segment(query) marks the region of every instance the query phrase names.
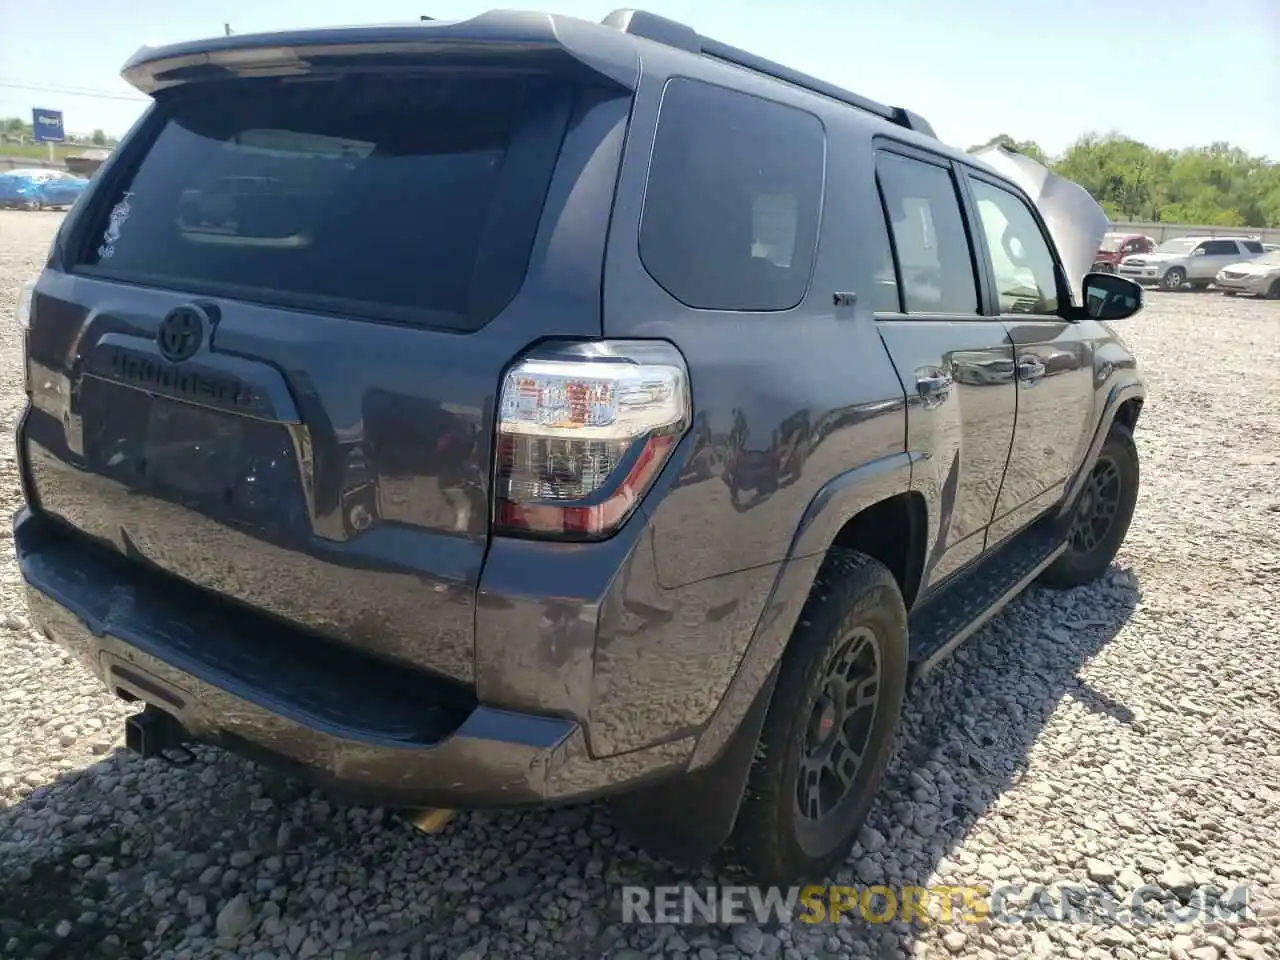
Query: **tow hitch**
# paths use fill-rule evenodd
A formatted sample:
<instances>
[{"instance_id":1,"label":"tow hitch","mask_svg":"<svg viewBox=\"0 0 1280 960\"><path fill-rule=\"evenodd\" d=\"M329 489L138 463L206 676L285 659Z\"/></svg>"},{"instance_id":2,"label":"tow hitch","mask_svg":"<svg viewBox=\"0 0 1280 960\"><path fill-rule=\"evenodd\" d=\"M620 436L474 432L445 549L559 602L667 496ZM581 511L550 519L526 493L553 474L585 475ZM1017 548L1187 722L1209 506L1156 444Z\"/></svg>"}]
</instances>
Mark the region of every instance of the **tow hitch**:
<instances>
[{"instance_id":1,"label":"tow hitch","mask_svg":"<svg viewBox=\"0 0 1280 960\"><path fill-rule=\"evenodd\" d=\"M188 737L183 727L173 716L149 704L142 712L126 719L125 745L128 750L138 753L143 758L158 757L176 765L186 765L194 761L194 755L183 745Z\"/></svg>"}]
</instances>

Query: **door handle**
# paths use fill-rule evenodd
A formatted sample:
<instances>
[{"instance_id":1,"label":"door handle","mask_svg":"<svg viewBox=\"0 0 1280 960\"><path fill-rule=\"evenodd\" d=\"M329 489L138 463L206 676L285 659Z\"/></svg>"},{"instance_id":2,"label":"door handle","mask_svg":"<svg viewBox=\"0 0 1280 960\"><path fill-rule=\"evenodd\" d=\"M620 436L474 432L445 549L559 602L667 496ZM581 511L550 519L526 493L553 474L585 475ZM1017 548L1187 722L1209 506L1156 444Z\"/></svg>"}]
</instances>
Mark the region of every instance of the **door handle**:
<instances>
[{"instance_id":1,"label":"door handle","mask_svg":"<svg viewBox=\"0 0 1280 960\"><path fill-rule=\"evenodd\" d=\"M1046 374L1046 369L1043 363L1036 358L1032 357L1025 357L1019 360L1017 369L1019 379L1025 381L1035 381L1040 379Z\"/></svg>"},{"instance_id":2,"label":"door handle","mask_svg":"<svg viewBox=\"0 0 1280 960\"><path fill-rule=\"evenodd\" d=\"M931 370L927 368L918 372L916 382L918 394L922 399L924 409L933 409L945 403L949 396L953 380L951 376L935 368Z\"/></svg>"},{"instance_id":3,"label":"door handle","mask_svg":"<svg viewBox=\"0 0 1280 960\"><path fill-rule=\"evenodd\" d=\"M951 376L944 374L921 374L916 380L918 391L923 395L932 395L946 392L952 386L953 380Z\"/></svg>"}]
</instances>

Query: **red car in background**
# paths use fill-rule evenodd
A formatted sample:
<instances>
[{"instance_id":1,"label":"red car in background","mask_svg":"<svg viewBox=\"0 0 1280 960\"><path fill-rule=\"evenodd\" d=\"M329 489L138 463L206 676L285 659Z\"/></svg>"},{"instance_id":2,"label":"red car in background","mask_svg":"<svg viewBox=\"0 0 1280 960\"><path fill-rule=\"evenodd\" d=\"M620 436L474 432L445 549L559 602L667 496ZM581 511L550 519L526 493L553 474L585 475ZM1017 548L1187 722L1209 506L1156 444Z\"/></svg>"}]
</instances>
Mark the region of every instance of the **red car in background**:
<instances>
[{"instance_id":1,"label":"red car in background","mask_svg":"<svg viewBox=\"0 0 1280 960\"><path fill-rule=\"evenodd\" d=\"M1096 253L1093 268L1094 272L1115 273L1117 267L1123 258L1129 255L1151 253L1158 244L1153 238L1142 234L1109 232L1105 234Z\"/></svg>"}]
</instances>

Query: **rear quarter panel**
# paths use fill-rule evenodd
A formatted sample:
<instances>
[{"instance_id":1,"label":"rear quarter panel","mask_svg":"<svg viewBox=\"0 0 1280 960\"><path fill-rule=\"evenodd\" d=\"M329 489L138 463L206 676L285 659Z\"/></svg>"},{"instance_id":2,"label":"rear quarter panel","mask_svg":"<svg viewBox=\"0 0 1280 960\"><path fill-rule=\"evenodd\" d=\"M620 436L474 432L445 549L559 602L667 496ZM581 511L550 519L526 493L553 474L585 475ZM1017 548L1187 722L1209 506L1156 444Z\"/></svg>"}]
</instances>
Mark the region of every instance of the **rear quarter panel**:
<instances>
[{"instance_id":1,"label":"rear quarter panel","mask_svg":"<svg viewBox=\"0 0 1280 960\"><path fill-rule=\"evenodd\" d=\"M678 346L689 365L695 423L664 475L665 487L645 502L654 535L659 581L668 589L759 565L777 563L787 556L803 515L820 489L836 475L905 450L905 402L902 386L877 333L869 303L834 308L833 293L870 288L875 232L858 230L857 224L882 216L874 192L867 189L874 172L869 132L854 123L832 124L826 117L827 179L815 272L805 301L793 310L765 313L734 313L691 309L678 302L653 280L638 257L638 235L648 164L663 86L662 64L650 65L636 98L611 229L605 276L605 334L612 337L665 338ZM705 78L786 104L790 95L785 89L707 64ZM728 476L737 469L740 494L733 497ZM812 111L811 99L795 98L794 105Z\"/></svg>"},{"instance_id":2,"label":"rear quarter panel","mask_svg":"<svg viewBox=\"0 0 1280 960\"><path fill-rule=\"evenodd\" d=\"M604 327L606 337L666 338L681 351L689 367L694 414L693 425L645 503L656 581L642 606L680 611L663 629L635 637L603 632L596 643L593 721L642 709L643 697L660 688L690 727L704 729L701 763L716 754L775 664L809 588L819 559L844 521L869 498L907 490L911 468L905 452L905 402L902 387L876 330L869 301L835 308L832 294L870 288L876 233L857 226L882 215L874 191L870 128L825 117L827 174L818 254L808 294L799 308L773 313L736 313L691 309L672 297L648 274L639 256L639 228L651 152L665 79L673 71L814 112L813 99L797 97L785 88L705 61L695 69L655 51L638 88L611 224L605 274ZM647 675L645 688L602 682L641 670ZM753 636L773 639L753 647L750 670L743 659ZM866 476L868 484L832 482Z\"/></svg>"}]
</instances>

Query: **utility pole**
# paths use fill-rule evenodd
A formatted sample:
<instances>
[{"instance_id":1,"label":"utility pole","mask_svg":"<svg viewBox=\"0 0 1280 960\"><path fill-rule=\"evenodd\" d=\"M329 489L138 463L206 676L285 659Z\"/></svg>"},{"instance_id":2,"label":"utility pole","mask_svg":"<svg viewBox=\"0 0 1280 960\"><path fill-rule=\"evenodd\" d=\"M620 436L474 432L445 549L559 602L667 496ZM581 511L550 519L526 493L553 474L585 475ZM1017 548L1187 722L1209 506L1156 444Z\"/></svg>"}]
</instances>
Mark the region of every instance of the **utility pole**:
<instances>
[{"instance_id":1,"label":"utility pole","mask_svg":"<svg viewBox=\"0 0 1280 960\"><path fill-rule=\"evenodd\" d=\"M228 36L232 35L232 30L229 23L224 23L224 27L225 35Z\"/></svg>"}]
</instances>

